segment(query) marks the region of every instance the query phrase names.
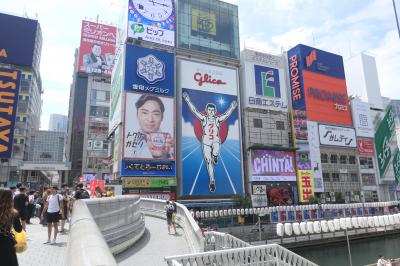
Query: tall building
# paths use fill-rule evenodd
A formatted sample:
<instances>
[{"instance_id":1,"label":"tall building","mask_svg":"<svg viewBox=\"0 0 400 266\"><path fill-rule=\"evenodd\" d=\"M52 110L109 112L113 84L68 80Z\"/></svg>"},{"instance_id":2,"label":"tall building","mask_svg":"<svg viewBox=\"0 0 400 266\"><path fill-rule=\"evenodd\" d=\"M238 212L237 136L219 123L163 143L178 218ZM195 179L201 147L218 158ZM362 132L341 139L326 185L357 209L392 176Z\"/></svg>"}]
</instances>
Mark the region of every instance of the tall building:
<instances>
[{"instance_id":1,"label":"tall building","mask_svg":"<svg viewBox=\"0 0 400 266\"><path fill-rule=\"evenodd\" d=\"M67 161L71 162L71 169L68 182L78 181L80 176L92 176L96 175L98 179L107 178L110 172L109 165L108 144L107 140L110 98L110 77L114 61L116 37L116 28L111 26L88 21L82 21L82 35L80 47L75 53L75 64L73 80L70 90L68 121L66 148L65 147Z\"/></svg>"},{"instance_id":2,"label":"tall building","mask_svg":"<svg viewBox=\"0 0 400 266\"><path fill-rule=\"evenodd\" d=\"M66 133L67 131L67 116L59 114L51 114L50 117L48 130L51 131L62 132Z\"/></svg>"},{"instance_id":3,"label":"tall building","mask_svg":"<svg viewBox=\"0 0 400 266\"><path fill-rule=\"evenodd\" d=\"M42 103L41 94L43 93L40 72L40 62L42 46L42 34L40 25L37 20L6 14L0 14L0 36L7 36L0 39L0 67L3 74L7 72L18 72L19 80L15 86L18 92L13 106L9 107L10 112L0 112L1 118L10 120L10 134L7 143L0 144L7 149L1 149L0 156L0 182L9 185L26 179L27 172L21 170L25 160L27 160L31 144L31 133L39 129Z\"/></svg>"}]
</instances>

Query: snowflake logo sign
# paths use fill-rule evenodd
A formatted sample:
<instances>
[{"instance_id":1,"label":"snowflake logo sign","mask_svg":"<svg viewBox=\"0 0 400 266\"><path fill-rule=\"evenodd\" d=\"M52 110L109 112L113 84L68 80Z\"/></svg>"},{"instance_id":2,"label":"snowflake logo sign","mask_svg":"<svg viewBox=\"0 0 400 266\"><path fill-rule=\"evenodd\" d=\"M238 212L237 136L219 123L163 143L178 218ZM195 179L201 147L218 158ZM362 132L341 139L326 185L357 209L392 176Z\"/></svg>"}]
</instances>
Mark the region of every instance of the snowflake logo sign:
<instances>
[{"instance_id":1,"label":"snowflake logo sign","mask_svg":"<svg viewBox=\"0 0 400 266\"><path fill-rule=\"evenodd\" d=\"M152 84L165 79L165 66L163 62L153 55L151 54L144 57L138 58L137 61L137 75L145 80L147 83Z\"/></svg>"}]
</instances>

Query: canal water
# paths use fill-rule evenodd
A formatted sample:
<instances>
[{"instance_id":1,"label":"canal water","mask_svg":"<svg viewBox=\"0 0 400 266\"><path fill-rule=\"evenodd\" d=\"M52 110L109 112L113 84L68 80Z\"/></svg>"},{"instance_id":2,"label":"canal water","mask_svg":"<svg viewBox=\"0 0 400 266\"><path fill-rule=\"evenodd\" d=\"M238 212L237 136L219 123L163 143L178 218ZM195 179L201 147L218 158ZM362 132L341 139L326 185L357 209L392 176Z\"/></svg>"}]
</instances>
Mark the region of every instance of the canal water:
<instances>
[{"instance_id":1,"label":"canal water","mask_svg":"<svg viewBox=\"0 0 400 266\"><path fill-rule=\"evenodd\" d=\"M351 254L352 258L352 266L361 266L376 263L378 255L382 255L388 258L400 258L400 234L392 234L394 235L377 237L359 240L354 240L350 241ZM346 242L341 242L333 244L291 249L292 251L321 266L345 266L350 265L348 256L348 252Z\"/></svg>"}]
</instances>

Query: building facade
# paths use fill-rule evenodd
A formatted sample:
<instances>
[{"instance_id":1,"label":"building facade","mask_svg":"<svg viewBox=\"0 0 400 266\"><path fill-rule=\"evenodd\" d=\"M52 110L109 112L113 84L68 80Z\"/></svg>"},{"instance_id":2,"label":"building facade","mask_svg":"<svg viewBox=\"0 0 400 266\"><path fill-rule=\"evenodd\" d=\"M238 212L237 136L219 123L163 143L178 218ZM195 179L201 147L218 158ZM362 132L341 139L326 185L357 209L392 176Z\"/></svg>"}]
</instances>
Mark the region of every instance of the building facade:
<instances>
[{"instance_id":1,"label":"building facade","mask_svg":"<svg viewBox=\"0 0 400 266\"><path fill-rule=\"evenodd\" d=\"M63 132L66 133L67 131L67 116L59 114L51 114L50 117L48 130L51 131Z\"/></svg>"}]
</instances>

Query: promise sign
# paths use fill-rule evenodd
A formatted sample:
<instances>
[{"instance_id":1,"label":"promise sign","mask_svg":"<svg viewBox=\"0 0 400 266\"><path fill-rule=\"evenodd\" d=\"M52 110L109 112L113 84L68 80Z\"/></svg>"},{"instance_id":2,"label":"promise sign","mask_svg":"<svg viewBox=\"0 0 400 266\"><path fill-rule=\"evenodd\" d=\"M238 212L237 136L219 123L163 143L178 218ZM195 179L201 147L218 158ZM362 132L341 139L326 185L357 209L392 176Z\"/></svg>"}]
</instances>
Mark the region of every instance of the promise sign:
<instances>
[{"instance_id":1,"label":"promise sign","mask_svg":"<svg viewBox=\"0 0 400 266\"><path fill-rule=\"evenodd\" d=\"M395 130L395 126L394 115L392 106L390 106L387 111L376 132L375 137L375 147L378 161L378 165L380 176L383 177L388 165L392 155L390 145L390 140L393 135Z\"/></svg>"},{"instance_id":2,"label":"promise sign","mask_svg":"<svg viewBox=\"0 0 400 266\"><path fill-rule=\"evenodd\" d=\"M15 120L18 98L19 93L20 77L21 76L20 71L12 69L0 68L0 158L10 158L11 156L12 149Z\"/></svg>"}]
</instances>

